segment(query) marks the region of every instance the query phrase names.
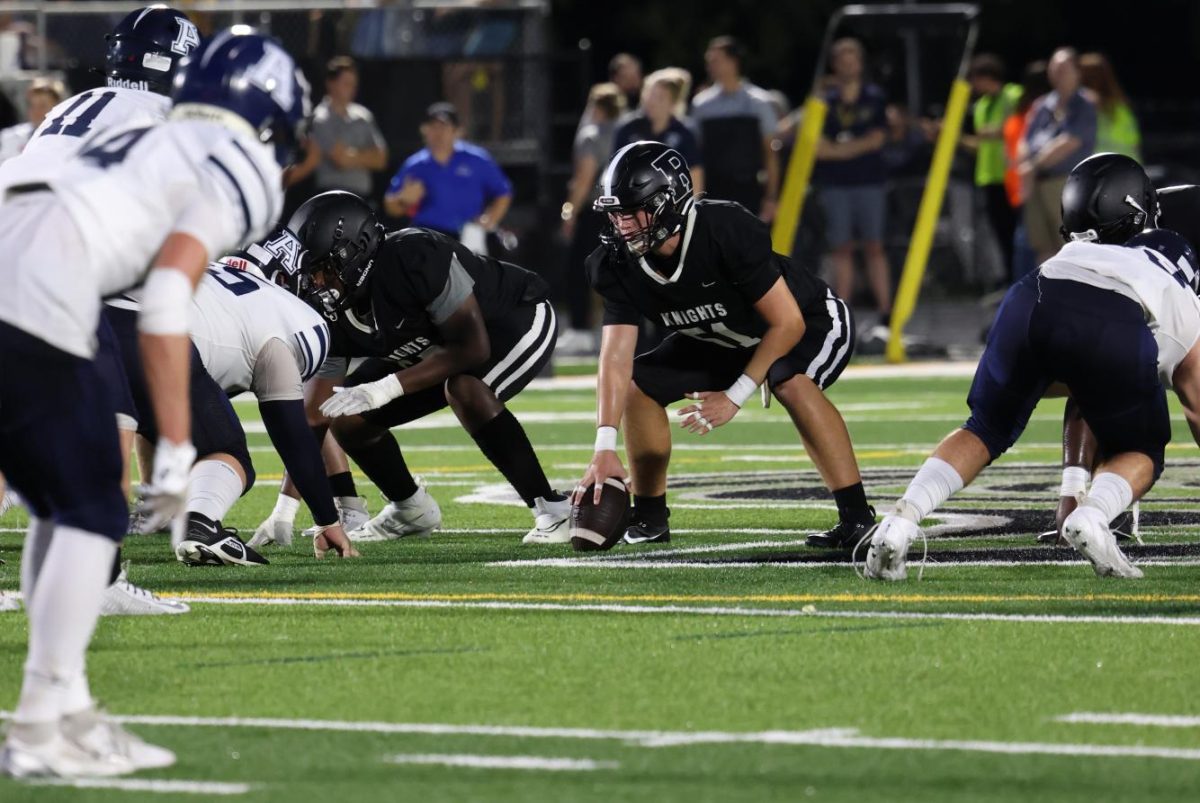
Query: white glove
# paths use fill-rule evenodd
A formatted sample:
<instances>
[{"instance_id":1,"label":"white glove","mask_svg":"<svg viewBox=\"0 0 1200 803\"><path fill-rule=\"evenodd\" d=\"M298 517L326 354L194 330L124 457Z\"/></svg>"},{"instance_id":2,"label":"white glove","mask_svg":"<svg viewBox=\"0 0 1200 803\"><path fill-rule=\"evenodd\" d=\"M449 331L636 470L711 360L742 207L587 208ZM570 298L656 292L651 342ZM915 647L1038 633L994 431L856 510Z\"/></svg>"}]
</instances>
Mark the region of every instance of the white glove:
<instances>
[{"instance_id":1,"label":"white glove","mask_svg":"<svg viewBox=\"0 0 1200 803\"><path fill-rule=\"evenodd\" d=\"M292 545L295 517L300 504L298 500L284 494L279 494L275 507L270 515L256 530L248 545L257 548L273 543L287 548Z\"/></svg>"},{"instance_id":2,"label":"white glove","mask_svg":"<svg viewBox=\"0 0 1200 803\"><path fill-rule=\"evenodd\" d=\"M394 373L377 381L349 388L335 388L335 394L321 405L320 410L322 414L330 418L359 414L363 412L381 407L404 394L404 389Z\"/></svg>"},{"instance_id":3,"label":"white glove","mask_svg":"<svg viewBox=\"0 0 1200 803\"><path fill-rule=\"evenodd\" d=\"M196 457L196 451L190 440L178 445L160 437L155 451L153 471L149 483L142 487L142 510L145 515L145 527L150 533L159 530L182 513L186 502L189 474Z\"/></svg>"}]
</instances>

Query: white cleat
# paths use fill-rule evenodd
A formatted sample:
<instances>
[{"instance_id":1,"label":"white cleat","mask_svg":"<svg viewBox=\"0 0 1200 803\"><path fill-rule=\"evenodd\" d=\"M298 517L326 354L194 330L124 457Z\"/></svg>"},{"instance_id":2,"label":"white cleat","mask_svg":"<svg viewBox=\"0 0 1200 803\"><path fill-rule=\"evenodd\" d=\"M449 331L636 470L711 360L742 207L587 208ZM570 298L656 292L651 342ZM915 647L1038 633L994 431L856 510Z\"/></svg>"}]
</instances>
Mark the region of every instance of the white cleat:
<instances>
[{"instance_id":1,"label":"white cleat","mask_svg":"<svg viewBox=\"0 0 1200 803\"><path fill-rule=\"evenodd\" d=\"M127 576L128 561L123 566L117 580L106 589L101 599L101 616L139 615L171 615L187 613L191 609L186 603L161 598L148 590L137 586L128 581Z\"/></svg>"},{"instance_id":2,"label":"white cleat","mask_svg":"<svg viewBox=\"0 0 1200 803\"><path fill-rule=\"evenodd\" d=\"M338 510L340 524L345 532L349 533L365 525L371 519L367 506L367 500L362 497L335 497L335 504ZM300 536L311 539L315 536L316 526L303 530Z\"/></svg>"},{"instance_id":3,"label":"white cleat","mask_svg":"<svg viewBox=\"0 0 1200 803\"><path fill-rule=\"evenodd\" d=\"M885 517L883 521L873 529L864 567L864 576L869 579L877 579L891 581L901 581L907 579L907 554L909 546L919 534L919 527L908 519L893 514Z\"/></svg>"},{"instance_id":4,"label":"white cleat","mask_svg":"<svg viewBox=\"0 0 1200 803\"><path fill-rule=\"evenodd\" d=\"M558 501L550 501L543 498L537 498L534 509L535 525L522 539L522 544L558 544L570 542L570 525L571 506L569 498Z\"/></svg>"},{"instance_id":5,"label":"white cleat","mask_svg":"<svg viewBox=\"0 0 1200 803\"><path fill-rule=\"evenodd\" d=\"M442 521L441 512L436 500L431 497L424 488L420 488L413 496L401 502L389 502L380 513L352 531L347 533L350 540L356 542L365 542L394 540L407 537L426 537L434 530L440 528Z\"/></svg>"},{"instance_id":6,"label":"white cleat","mask_svg":"<svg viewBox=\"0 0 1200 803\"><path fill-rule=\"evenodd\" d=\"M1063 537L1081 554L1091 562L1097 575L1125 578L1140 578L1144 576L1142 571L1132 564L1120 549L1105 517L1099 509L1083 505L1070 514L1063 525Z\"/></svg>"},{"instance_id":7,"label":"white cleat","mask_svg":"<svg viewBox=\"0 0 1200 803\"><path fill-rule=\"evenodd\" d=\"M171 750L150 744L126 730L98 709L92 708L75 714L64 716L61 726L62 735L72 746L95 755L106 755L130 767L131 771L167 768L176 763L176 756Z\"/></svg>"},{"instance_id":8,"label":"white cleat","mask_svg":"<svg viewBox=\"0 0 1200 803\"><path fill-rule=\"evenodd\" d=\"M19 497L14 491L6 489L0 497L0 516L2 516L15 506L20 505L21 501Z\"/></svg>"},{"instance_id":9,"label":"white cleat","mask_svg":"<svg viewBox=\"0 0 1200 803\"><path fill-rule=\"evenodd\" d=\"M111 751L97 751L65 737L57 722L35 725L14 723L9 726L7 738L0 752L0 774L15 779L66 778L89 778L117 776L133 772L137 769L123 756Z\"/></svg>"}]
</instances>

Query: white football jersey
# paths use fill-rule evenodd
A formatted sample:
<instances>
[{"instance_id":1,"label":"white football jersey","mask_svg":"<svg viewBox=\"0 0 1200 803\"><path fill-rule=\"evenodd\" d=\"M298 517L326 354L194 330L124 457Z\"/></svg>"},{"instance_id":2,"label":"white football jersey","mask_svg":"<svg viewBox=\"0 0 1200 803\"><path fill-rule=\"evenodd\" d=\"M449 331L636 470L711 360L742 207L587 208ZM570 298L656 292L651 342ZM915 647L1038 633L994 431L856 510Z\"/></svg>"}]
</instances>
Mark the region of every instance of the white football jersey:
<instances>
[{"instance_id":1,"label":"white football jersey","mask_svg":"<svg viewBox=\"0 0 1200 803\"><path fill-rule=\"evenodd\" d=\"M1180 362L1200 337L1200 299L1175 276L1184 270L1168 262L1164 256L1147 248L1071 241L1041 266L1041 274L1044 278L1076 281L1123 295L1141 305L1158 347L1158 372L1163 385L1171 388L1173 372Z\"/></svg>"},{"instance_id":2,"label":"white football jersey","mask_svg":"<svg viewBox=\"0 0 1200 803\"><path fill-rule=\"evenodd\" d=\"M124 127L88 138L77 157L55 165L41 159L16 158L0 168L0 197L7 199L0 209L0 247L8 258L0 262L0 286L12 289L0 295L0 319L66 352L89 358L94 354L100 299L139 284L166 237L173 232L187 233L200 241L210 259L263 236L279 215L282 207L281 173L270 146L260 143L249 126L237 129L215 122L181 119L150 127ZM43 205L46 219L63 210L76 230L56 239L39 232L34 239L23 235L36 228L30 204ZM5 211L20 200L22 231L5 225Z\"/></svg>"},{"instance_id":3,"label":"white football jersey","mask_svg":"<svg viewBox=\"0 0 1200 803\"><path fill-rule=\"evenodd\" d=\"M19 152L24 159L39 159L52 166L74 157L88 139L114 128L151 126L165 120L171 108L171 102L168 97L144 90L111 87L88 90L67 99L56 105L22 146Z\"/></svg>"},{"instance_id":4,"label":"white football jersey","mask_svg":"<svg viewBox=\"0 0 1200 803\"><path fill-rule=\"evenodd\" d=\"M210 266L194 295L190 327L191 337L208 372L227 393L234 393L252 389L257 359L264 346L273 338L282 341L293 354L302 381L311 378L328 354L330 339L327 323L316 311L289 291L247 271L217 263Z\"/></svg>"}]
</instances>

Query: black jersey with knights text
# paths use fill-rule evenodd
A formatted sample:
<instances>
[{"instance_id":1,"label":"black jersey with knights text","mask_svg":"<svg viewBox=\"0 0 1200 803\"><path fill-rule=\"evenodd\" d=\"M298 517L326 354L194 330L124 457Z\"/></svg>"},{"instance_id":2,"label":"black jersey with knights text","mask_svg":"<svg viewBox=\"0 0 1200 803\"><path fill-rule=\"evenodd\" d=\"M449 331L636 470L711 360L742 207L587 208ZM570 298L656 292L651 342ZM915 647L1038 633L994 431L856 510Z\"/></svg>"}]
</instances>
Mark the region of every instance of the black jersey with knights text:
<instances>
[{"instance_id":1,"label":"black jersey with knights text","mask_svg":"<svg viewBox=\"0 0 1200 803\"><path fill-rule=\"evenodd\" d=\"M773 252L768 226L738 203L705 199L697 202L686 217L679 246L669 259L651 254L638 258L604 245L594 251L585 263L590 283L605 301L604 325L639 324L644 317L660 326L694 338L732 348L755 347L768 327L753 305L783 276L802 311L816 307L824 311L828 289L823 281L787 257Z\"/></svg>"},{"instance_id":2,"label":"black jersey with knights text","mask_svg":"<svg viewBox=\"0 0 1200 803\"><path fill-rule=\"evenodd\" d=\"M410 228L389 234L379 248L370 278L369 304L340 312L329 322L332 336L331 354L340 357L382 357L407 366L419 361L426 350L442 342L439 328L473 293L486 323L500 318L515 308L545 299L549 289L545 281L533 272L493 258L480 256L446 235L426 229Z\"/></svg>"}]
</instances>

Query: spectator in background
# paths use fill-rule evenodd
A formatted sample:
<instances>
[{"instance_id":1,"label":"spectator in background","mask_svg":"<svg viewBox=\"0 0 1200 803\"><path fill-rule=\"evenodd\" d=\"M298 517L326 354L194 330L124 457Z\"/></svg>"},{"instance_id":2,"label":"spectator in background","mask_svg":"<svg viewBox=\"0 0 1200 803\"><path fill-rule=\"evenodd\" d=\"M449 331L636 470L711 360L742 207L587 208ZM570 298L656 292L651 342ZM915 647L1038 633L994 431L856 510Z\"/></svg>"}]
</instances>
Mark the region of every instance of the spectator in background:
<instances>
[{"instance_id":1,"label":"spectator in background","mask_svg":"<svg viewBox=\"0 0 1200 803\"><path fill-rule=\"evenodd\" d=\"M1108 59L1102 53L1084 53L1080 59L1083 86L1092 93L1097 109L1096 151L1121 153L1141 162L1141 135L1136 117Z\"/></svg>"},{"instance_id":2,"label":"spectator in background","mask_svg":"<svg viewBox=\"0 0 1200 803\"><path fill-rule=\"evenodd\" d=\"M1080 161L1095 152L1097 113L1095 105L1082 91L1078 56L1074 48L1056 49L1049 62L1048 76L1052 91L1037 101L1032 108L1020 151L1018 169L1022 177L1025 221L1028 238L1040 264L1055 253L1061 245L1061 193L1068 174Z\"/></svg>"},{"instance_id":3,"label":"spectator in background","mask_svg":"<svg viewBox=\"0 0 1200 803\"><path fill-rule=\"evenodd\" d=\"M693 120L699 125L702 152L707 169L705 178L710 196L718 199L738 201L765 221L773 221L779 188L780 172L778 153L772 146L777 119L769 94L742 77L744 52L740 44L730 36L720 36L710 41L705 54L706 69L713 85L698 93L693 100ZM765 170L765 183L760 175Z\"/></svg>"},{"instance_id":4,"label":"spectator in background","mask_svg":"<svg viewBox=\"0 0 1200 803\"><path fill-rule=\"evenodd\" d=\"M1005 82L1005 66L997 56L990 54L980 54L973 59L968 72L968 79L977 98L972 111L973 133L962 136L961 141L964 147L975 154L975 183L983 197L987 217L1000 249L1006 278L1011 273L1013 260L1013 240L1018 214L1009 200L1005 184L1005 175L1008 167L1004 149L1003 129L1005 122L1017 107L1022 95L1022 87L1018 84Z\"/></svg>"},{"instance_id":5,"label":"spectator in background","mask_svg":"<svg viewBox=\"0 0 1200 803\"><path fill-rule=\"evenodd\" d=\"M611 58L608 65L609 82L616 85L624 95L627 109L637 107L641 94L643 82L643 70L641 61L630 53L619 53Z\"/></svg>"},{"instance_id":6,"label":"spectator in background","mask_svg":"<svg viewBox=\"0 0 1200 803\"><path fill-rule=\"evenodd\" d=\"M461 140L459 120L455 107L448 103L435 103L427 109L420 131L426 147L410 156L391 180L384 200L386 213L395 217L410 217L412 225L438 230L456 238L463 238L464 227L475 224L487 232L493 232L507 212L512 200L512 185L499 166L485 149ZM463 242L479 250L477 241Z\"/></svg>"},{"instance_id":7,"label":"spectator in background","mask_svg":"<svg viewBox=\"0 0 1200 803\"><path fill-rule=\"evenodd\" d=\"M567 261L564 272L569 328L558 336L555 349L556 354L576 355L597 353L597 347L592 320L592 292L584 270L584 262L596 245L603 227L604 217L592 209L592 203L598 194L596 190L599 173L612 154L617 121L625 112L625 95L616 84L610 82L594 85L589 93L588 106L592 111L590 122L582 126L576 136L573 151L573 174L568 186L568 197L561 210L562 234L568 245Z\"/></svg>"},{"instance_id":8,"label":"spectator in background","mask_svg":"<svg viewBox=\"0 0 1200 803\"><path fill-rule=\"evenodd\" d=\"M857 39L845 38L834 42L831 51L832 79L824 93L829 108L819 144L813 182L819 189L827 221L827 237L834 269L834 293L848 301L853 297L855 244L861 244L866 263L868 279L880 317L880 325L888 325L891 311L890 268L883 243L887 200L887 169L882 152L887 139L886 98L881 87L864 81L865 52Z\"/></svg>"},{"instance_id":9,"label":"spectator in background","mask_svg":"<svg viewBox=\"0 0 1200 803\"><path fill-rule=\"evenodd\" d=\"M314 110L312 124L306 143L306 156L302 163L288 172L286 182L289 187L314 174L314 191L346 190L367 198L372 194L372 171L382 170L387 164L388 152L385 140L369 110L354 102L358 86L358 73L354 61L347 57L336 57L328 62L326 70L326 96Z\"/></svg>"},{"instance_id":10,"label":"spectator in background","mask_svg":"<svg viewBox=\"0 0 1200 803\"><path fill-rule=\"evenodd\" d=\"M641 106L638 112L627 117L615 131L612 154L629 144L643 140L658 141L680 152L689 165L693 184L693 193L697 196L704 191L704 164L695 133L677 114L686 97L686 71L676 68L667 68L655 72L646 78L642 92Z\"/></svg>"},{"instance_id":11,"label":"spectator in background","mask_svg":"<svg viewBox=\"0 0 1200 803\"><path fill-rule=\"evenodd\" d=\"M29 86L26 93L27 121L4 129L0 131L0 164L20 154L36 129L41 125L47 115L66 95L65 85L59 80L36 79Z\"/></svg>"},{"instance_id":12,"label":"spectator in background","mask_svg":"<svg viewBox=\"0 0 1200 803\"><path fill-rule=\"evenodd\" d=\"M1023 187L1018 165L1020 144L1023 140L1030 111L1035 102L1050 91L1046 60L1038 60L1027 65L1024 72L1021 98L1003 125L1003 136L1007 168L1005 174L1005 189L1010 204L1015 211L1017 220L1013 241L1013 257L1011 278L1014 283L1027 273L1037 268L1036 255L1030 246L1023 218Z\"/></svg>"}]
</instances>

